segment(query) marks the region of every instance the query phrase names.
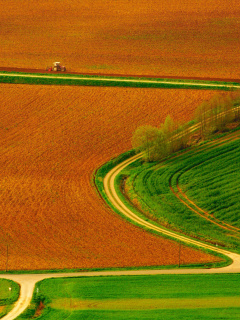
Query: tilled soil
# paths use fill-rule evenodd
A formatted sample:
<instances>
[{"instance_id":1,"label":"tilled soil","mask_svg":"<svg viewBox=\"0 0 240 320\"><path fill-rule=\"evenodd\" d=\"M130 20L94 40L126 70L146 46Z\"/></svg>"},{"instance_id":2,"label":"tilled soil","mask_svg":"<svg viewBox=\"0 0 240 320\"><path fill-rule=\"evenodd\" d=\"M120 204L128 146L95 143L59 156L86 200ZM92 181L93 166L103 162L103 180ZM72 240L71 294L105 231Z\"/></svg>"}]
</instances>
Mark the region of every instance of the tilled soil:
<instances>
[{"instance_id":1,"label":"tilled soil","mask_svg":"<svg viewBox=\"0 0 240 320\"><path fill-rule=\"evenodd\" d=\"M189 119L195 108L204 98L208 99L214 93L210 91L115 88L43 86L0 84L1 99L0 118L0 163L1 167L0 178L0 229L0 249L2 253L0 260L0 269L4 270L6 266L6 251L8 245L8 269L104 268L111 267L167 265L178 264L179 254L179 245L172 241L155 236L128 223L108 208L94 189L92 175L96 169L111 158L131 148L131 137L133 132L139 125L150 124L159 126L169 113L177 121ZM216 259L211 256L193 249L182 246L181 253L181 263L208 262Z\"/></svg>"}]
</instances>

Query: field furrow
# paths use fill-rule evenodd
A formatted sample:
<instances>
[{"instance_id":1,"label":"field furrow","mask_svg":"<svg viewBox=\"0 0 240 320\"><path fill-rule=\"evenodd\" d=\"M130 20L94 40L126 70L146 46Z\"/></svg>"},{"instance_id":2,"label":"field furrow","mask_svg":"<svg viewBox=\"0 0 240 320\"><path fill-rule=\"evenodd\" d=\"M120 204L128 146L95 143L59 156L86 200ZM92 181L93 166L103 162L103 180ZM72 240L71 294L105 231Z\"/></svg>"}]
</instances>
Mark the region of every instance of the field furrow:
<instances>
[{"instance_id":1,"label":"field furrow","mask_svg":"<svg viewBox=\"0 0 240 320\"><path fill-rule=\"evenodd\" d=\"M105 88L11 85L0 84L0 214L0 249L2 253L0 260L0 269L4 270L6 261L6 249L8 244L9 255L8 264L9 269L90 268L178 264L178 244L147 233L121 219L107 208L94 189L92 182L92 175L96 169L111 158L131 148L131 133L140 125L146 124L159 125L168 113L177 121L188 120L196 107L202 100L210 98L213 93L209 91L200 91L188 90L188 96L184 90L166 90L119 88ZM206 262L211 261L212 257L189 248L183 247L182 263Z\"/></svg>"}]
</instances>

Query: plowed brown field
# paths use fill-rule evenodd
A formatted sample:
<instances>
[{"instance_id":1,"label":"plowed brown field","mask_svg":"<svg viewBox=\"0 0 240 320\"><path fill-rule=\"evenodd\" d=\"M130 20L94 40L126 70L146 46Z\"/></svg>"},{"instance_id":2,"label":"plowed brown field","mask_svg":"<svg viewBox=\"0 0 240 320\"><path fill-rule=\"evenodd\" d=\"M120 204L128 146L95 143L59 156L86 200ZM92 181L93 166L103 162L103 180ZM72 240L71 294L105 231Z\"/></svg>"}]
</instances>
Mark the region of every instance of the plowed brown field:
<instances>
[{"instance_id":1,"label":"plowed brown field","mask_svg":"<svg viewBox=\"0 0 240 320\"><path fill-rule=\"evenodd\" d=\"M20 6L18 0L0 0L0 67L21 67L42 69L56 61L61 61L70 71L132 74L142 74L207 77L214 78L240 78L239 63L240 15L240 2L236 0L160 0L119 0L115 1L91 0L63 0L22 1Z\"/></svg>"},{"instance_id":2,"label":"plowed brown field","mask_svg":"<svg viewBox=\"0 0 240 320\"><path fill-rule=\"evenodd\" d=\"M178 263L178 244L150 234L128 223L108 209L99 197L91 184L91 177L95 169L113 157L131 148L130 142L132 133L138 125L149 124L156 125L161 123L168 113L176 120L187 120L192 116L192 112L201 101L210 97L213 93L209 91L137 89L126 88L38 86L0 84L0 248L0 270L4 269L6 260L6 246L9 245L9 269L85 268L174 264ZM189 248L182 246L181 263L211 261L212 257Z\"/></svg>"}]
</instances>

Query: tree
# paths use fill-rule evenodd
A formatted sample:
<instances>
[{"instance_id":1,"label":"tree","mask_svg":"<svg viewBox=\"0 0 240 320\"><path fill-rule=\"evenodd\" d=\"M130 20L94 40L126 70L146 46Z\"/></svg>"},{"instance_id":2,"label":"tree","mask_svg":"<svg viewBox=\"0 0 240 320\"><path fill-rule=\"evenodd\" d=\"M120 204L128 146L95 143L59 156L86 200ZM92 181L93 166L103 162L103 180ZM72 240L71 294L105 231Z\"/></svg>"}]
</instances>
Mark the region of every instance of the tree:
<instances>
[{"instance_id":1,"label":"tree","mask_svg":"<svg viewBox=\"0 0 240 320\"><path fill-rule=\"evenodd\" d=\"M147 126L142 126L136 129L136 130L133 135L132 140L132 144L133 148L137 151L141 151L145 153L145 157L148 161L152 161L152 156L153 152L151 150L156 142L158 135L158 129L149 125L145 125Z\"/></svg>"},{"instance_id":2,"label":"tree","mask_svg":"<svg viewBox=\"0 0 240 320\"><path fill-rule=\"evenodd\" d=\"M154 141L151 150L150 149L151 159L154 161L160 160L168 155L170 150L169 149L169 142L166 138L166 136L163 130L161 129L159 129L157 133L156 139Z\"/></svg>"},{"instance_id":3,"label":"tree","mask_svg":"<svg viewBox=\"0 0 240 320\"><path fill-rule=\"evenodd\" d=\"M169 114L165 119L164 123L161 126L161 128L167 139L171 137L173 133L176 129L176 126L173 120Z\"/></svg>"},{"instance_id":4,"label":"tree","mask_svg":"<svg viewBox=\"0 0 240 320\"><path fill-rule=\"evenodd\" d=\"M199 122L200 126L200 134L203 139L205 139L206 136L208 131L209 131L209 124L207 120L208 115L210 108L210 106L208 102L207 101L203 101L198 107L195 112L195 119Z\"/></svg>"}]
</instances>

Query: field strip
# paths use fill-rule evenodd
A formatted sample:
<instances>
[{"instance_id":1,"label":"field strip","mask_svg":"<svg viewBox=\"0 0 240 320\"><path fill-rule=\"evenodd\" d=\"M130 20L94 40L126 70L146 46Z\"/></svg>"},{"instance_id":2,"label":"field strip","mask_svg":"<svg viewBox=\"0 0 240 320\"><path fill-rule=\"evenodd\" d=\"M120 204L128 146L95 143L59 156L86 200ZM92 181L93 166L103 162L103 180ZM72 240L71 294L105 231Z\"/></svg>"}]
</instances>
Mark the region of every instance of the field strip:
<instances>
[{"instance_id":1,"label":"field strip","mask_svg":"<svg viewBox=\"0 0 240 320\"><path fill-rule=\"evenodd\" d=\"M118 299L96 300L81 300L76 298L70 299L67 302L65 298L56 299L52 300L51 305L52 308L60 309L75 310L139 310L172 309L184 309L207 308L219 308L240 307L240 301L239 296L229 296L231 297L191 298L163 298L143 299L139 298L135 299L131 298L132 299Z\"/></svg>"},{"instance_id":2,"label":"field strip","mask_svg":"<svg viewBox=\"0 0 240 320\"><path fill-rule=\"evenodd\" d=\"M74 76L69 74L68 76L53 75L33 74L8 73L7 73L3 72L5 73L0 73L0 77L6 77L38 79L69 80L79 81L80 83L85 81L97 83L98 82L105 86L109 83L123 83L147 85L151 84L155 86L159 85L160 88L163 85L170 85L180 87L185 87L183 86L192 87L208 88L229 89L240 89L240 84L236 83L229 83L217 82L213 83L213 81L204 81L198 80L190 81L175 79L177 80L163 79L142 79L140 78L132 79L120 77L119 78L107 76L102 77L98 76Z\"/></svg>"}]
</instances>

